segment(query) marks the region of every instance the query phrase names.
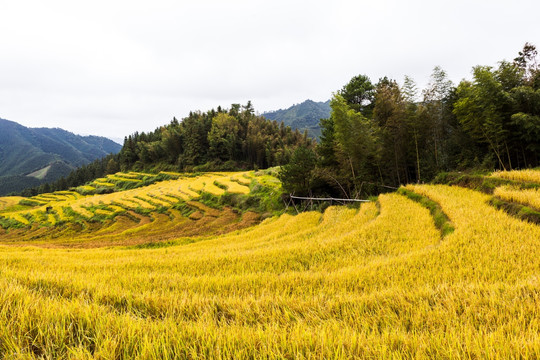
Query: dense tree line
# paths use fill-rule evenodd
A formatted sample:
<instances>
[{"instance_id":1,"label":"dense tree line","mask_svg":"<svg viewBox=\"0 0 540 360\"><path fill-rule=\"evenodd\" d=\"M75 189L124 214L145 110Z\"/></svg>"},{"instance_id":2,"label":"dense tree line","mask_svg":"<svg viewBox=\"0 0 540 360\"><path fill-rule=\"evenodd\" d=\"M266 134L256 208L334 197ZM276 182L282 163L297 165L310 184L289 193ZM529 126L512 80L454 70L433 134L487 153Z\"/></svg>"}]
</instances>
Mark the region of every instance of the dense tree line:
<instances>
[{"instance_id":1,"label":"dense tree line","mask_svg":"<svg viewBox=\"0 0 540 360\"><path fill-rule=\"evenodd\" d=\"M175 119L167 126L163 126L152 133L135 134L126 138L124 146L119 155L118 165L122 169L140 169L159 164L170 165L179 170L210 169L265 168L287 163L294 148L298 146L312 146L312 141L304 134L276 122L271 122L260 116L255 115L250 102L245 107L234 103L229 111L221 108L204 113L194 112L180 122Z\"/></svg>"},{"instance_id":2,"label":"dense tree line","mask_svg":"<svg viewBox=\"0 0 540 360\"><path fill-rule=\"evenodd\" d=\"M283 167L281 177L286 190L298 194L323 193L349 197L365 196L409 182L429 182L438 172L471 169L510 169L539 166L540 144L540 72L537 62L537 52L534 46L527 43L513 62L503 61L495 68L484 66L473 67L473 80L463 80L456 88L441 68L435 67L428 86L419 94L413 80L407 77L401 86L394 80L382 78L374 85L366 75L356 76L332 97L331 104L332 112L330 118L321 120L322 135L316 148L298 149L293 155L289 164Z\"/></svg>"},{"instance_id":3,"label":"dense tree line","mask_svg":"<svg viewBox=\"0 0 540 360\"><path fill-rule=\"evenodd\" d=\"M136 133L125 138L122 150L118 153L95 161L74 171L68 176L50 184L45 184L35 188L25 190L22 195L29 196L45 192L62 190L81 185L100 177L120 171L150 171L157 170L190 171L232 170L265 168L288 163L293 152L297 147L312 148L315 143L306 134L269 120L255 114L252 106L250 102L244 106L233 104L229 110L220 108L206 112L193 112L181 121L174 119L168 124L148 133Z\"/></svg>"}]
</instances>

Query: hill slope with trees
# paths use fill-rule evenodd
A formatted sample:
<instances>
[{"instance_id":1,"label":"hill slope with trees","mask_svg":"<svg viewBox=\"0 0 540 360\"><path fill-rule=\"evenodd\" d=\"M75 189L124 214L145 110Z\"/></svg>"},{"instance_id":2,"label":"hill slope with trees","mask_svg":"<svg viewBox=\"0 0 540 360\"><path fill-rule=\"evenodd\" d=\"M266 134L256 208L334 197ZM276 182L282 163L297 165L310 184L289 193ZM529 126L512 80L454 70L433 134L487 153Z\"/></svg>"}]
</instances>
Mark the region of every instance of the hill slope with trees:
<instances>
[{"instance_id":1,"label":"hill slope with trees","mask_svg":"<svg viewBox=\"0 0 540 360\"><path fill-rule=\"evenodd\" d=\"M67 175L76 168L112 153L116 153L122 149L120 145L104 137L92 136L80 136L58 128L28 128L12 121L0 119L0 194L23 190L25 188L56 180Z\"/></svg>"},{"instance_id":2,"label":"hill slope with trees","mask_svg":"<svg viewBox=\"0 0 540 360\"><path fill-rule=\"evenodd\" d=\"M293 129L297 129L301 132L308 131L308 136L315 138L319 138L321 131L319 121L330 116L331 109L330 106L330 100L323 102L315 102L311 100L307 100L299 104L296 104L286 109L282 109L275 111L263 113L263 116L270 120L274 120L278 122L282 122Z\"/></svg>"},{"instance_id":3,"label":"hill slope with trees","mask_svg":"<svg viewBox=\"0 0 540 360\"><path fill-rule=\"evenodd\" d=\"M147 133L135 133L125 138L123 148L119 153L102 158L82 167L53 183L49 183L24 191L21 195L30 196L45 192L63 190L81 185L94 179L120 171L144 171L148 172L171 171L190 172L230 170L260 169L287 164L290 160L291 155L298 147L312 148L315 142L307 135L284 125L255 114L250 102L244 106L233 104L230 109L217 108L206 112L192 112L185 118L179 121L175 118L168 124Z\"/></svg>"}]
</instances>

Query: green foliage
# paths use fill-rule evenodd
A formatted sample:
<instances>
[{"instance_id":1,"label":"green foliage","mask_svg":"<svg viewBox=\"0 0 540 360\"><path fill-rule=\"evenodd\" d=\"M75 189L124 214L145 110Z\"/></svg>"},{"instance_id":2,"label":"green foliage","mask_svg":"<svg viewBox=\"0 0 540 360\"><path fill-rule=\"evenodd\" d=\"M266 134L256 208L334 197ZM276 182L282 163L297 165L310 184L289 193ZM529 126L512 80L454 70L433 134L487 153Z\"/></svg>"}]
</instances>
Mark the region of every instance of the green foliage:
<instances>
[{"instance_id":1,"label":"green foliage","mask_svg":"<svg viewBox=\"0 0 540 360\"><path fill-rule=\"evenodd\" d=\"M320 162L322 166L335 166L337 162L334 145L335 141L335 134L334 123L332 117L328 117L330 118L320 120L321 134L320 140L317 148L317 152L320 157Z\"/></svg>"},{"instance_id":2,"label":"green foliage","mask_svg":"<svg viewBox=\"0 0 540 360\"><path fill-rule=\"evenodd\" d=\"M454 112L465 129L472 137L489 145L491 149L497 157L502 168L505 169L505 163L503 159L504 144L507 136L507 131L504 124L505 118L503 109L507 104L508 99L501 84L497 80L494 74L489 67L481 67L479 66L474 68L474 83L462 82L457 89L458 100L454 105Z\"/></svg>"},{"instance_id":3,"label":"green foliage","mask_svg":"<svg viewBox=\"0 0 540 360\"><path fill-rule=\"evenodd\" d=\"M13 219L5 218L0 216L0 227L4 229L17 229L26 227L26 225L19 222Z\"/></svg>"},{"instance_id":4,"label":"green foliage","mask_svg":"<svg viewBox=\"0 0 540 360\"><path fill-rule=\"evenodd\" d=\"M387 176L391 176L393 184L401 184L407 181L407 136L409 131L406 116L407 105L399 87L397 82L385 78L378 83L375 99L375 106L373 112L373 118L377 123L381 130L381 140L387 146L382 146L381 153L381 158L392 164L388 166Z\"/></svg>"},{"instance_id":5,"label":"green foliage","mask_svg":"<svg viewBox=\"0 0 540 360\"><path fill-rule=\"evenodd\" d=\"M182 216L187 217L192 214L195 210L191 207L186 204L185 201L179 201L179 202L173 205L172 208L173 208L180 211L182 215Z\"/></svg>"},{"instance_id":6,"label":"green foliage","mask_svg":"<svg viewBox=\"0 0 540 360\"><path fill-rule=\"evenodd\" d=\"M332 113L331 117L334 128L334 148L335 156L338 164L338 170L337 174L343 179L350 179L347 183L348 189L348 193L358 192L361 181L368 179L370 181L376 179L376 167L379 162L379 157L380 151L378 138L380 137L379 128L374 122L350 107L341 95L336 94L331 102L332 109Z\"/></svg>"},{"instance_id":7,"label":"green foliage","mask_svg":"<svg viewBox=\"0 0 540 360\"><path fill-rule=\"evenodd\" d=\"M220 113L212 119L212 126L208 135L209 150L210 154L213 158L225 161L235 159L241 151L240 133L240 125L238 119L228 114Z\"/></svg>"},{"instance_id":8,"label":"green foliage","mask_svg":"<svg viewBox=\"0 0 540 360\"><path fill-rule=\"evenodd\" d=\"M370 117L373 106L373 102L375 94L375 87L366 75L359 75L352 78L342 89L339 94L340 94L350 108L361 113L365 116Z\"/></svg>"},{"instance_id":9,"label":"green foliage","mask_svg":"<svg viewBox=\"0 0 540 360\"><path fill-rule=\"evenodd\" d=\"M221 201L221 196L215 195L208 192L202 191L201 193L200 191L200 196L198 199L198 201L212 208L218 209L221 210L223 205Z\"/></svg>"},{"instance_id":10,"label":"green foliage","mask_svg":"<svg viewBox=\"0 0 540 360\"><path fill-rule=\"evenodd\" d=\"M322 192L342 197L363 197L396 188L403 184L433 177L439 171L469 161L467 156L452 153L451 148L456 149L467 142L461 138L462 133L455 129L454 118L451 112L451 104L452 87L443 70L436 67L428 88L424 92L424 101L418 104L416 86L410 78L406 78L405 85L401 88L394 79L382 78L364 101L370 99L369 112L365 109L360 112L342 94L356 83L361 94L366 88L361 86L368 80L362 76L353 78L340 94L335 95L331 103L333 112L330 118L321 120L322 134L320 143L317 149L320 159L315 172L318 179L327 184L320 186Z\"/></svg>"},{"instance_id":11,"label":"green foliage","mask_svg":"<svg viewBox=\"0 0 540 360\"><path fill-rule=\"evenodd\" d=\"M535 47L527 43L520 55L513 63L503 61L495 71L491 67L479 66L474 68L474 80L470 82L463 81L459 86L457 93L458 97L454 105L454 111L464 129L475 139L483 143L496 158L500 169L511 169L515 167L526 167L538 164L538 153L540 149L540 96L535 81L538 75L538 70L535 59L536 53Z\"/></svg>"},{"instance_id":12,"label":"green foliage","mask_svg":"<svg viewBox=\"0 0 540 360\"><path fill-rule=\"evenodd\" d=\"M203 113L194 111L181 121L174 119L168 124L148 133L135 133L125 138L124 145L120 153L97 160L72 172L68 176L48 185L47 189L43 186L25 191L22 196L31 196L48 191L64 190L82 185L95 179L116 172L116 170L153 172L166 171L201 171L240 170L271 167L286 164L295 148L299 146L310 146L313 141L299 132L267 120L263 117L255 115L252 107L250 103L244 106L233 104L228 111L220 108ZM124 190L146 185L162 179L158 177L138 184L115 181L115 190ZM95 192L107 192L111 189L99 189Z\"/></svg>"},{"instance_id":13,"label":"green foliage","mask_svg":"<svg viewBox=\"0 0 540 360\"><path fill-rule=\"evenodd\" d=\"M217 202L218 206L229 206L239 211L253 211L266 216L279 214L283 208L283 203L281 199L282 189L267 183L255 181L250 186L250 194L237 194L226 192L219 197L211 195L213 198L209 205L210 206L216 207L215 202Z\"/></svg>"},{"instance_id":14,"label":"green foliage","mask_svg":"<svg viewBox=\"0 0 540 360\"><path fill-rule=\"evenodd\" d=\"M467 188L488 194L492 194L497 187L508 185L522 189L540 189L540 184L506 179L502 178L485 176L492 172L480 169L472 173L448 172L444 172L439 174L433 179L433 183L438 184L452 185Z\"/></svg>"},{"instance_id":15,"label":"green foliage","mask_svg":"<svg viewBox=\"0 0 540 360\"><path fill-rule=\"evenodd\" d=\"M502 61L496 69L486 66L478 66L473 69L473 81L462 81L456 89L443 69L435 67L427 87L422 91L423 99L419 102L416 86L408 76L401 88L396 81L383 77L375 87L365 75L354 76L331 100L332 115L320 121L321 133L320 142L316 149L318 156L315 166L308 171L312 176L310 192L345 197L365 197L408 183L429 181L441 172L481 169L492 170L531 167L540 163L540 76L534 45L527 44L514 63ZM485 191L493 191L492 181L482 181L477 185ZM291 168L302 168L295 164Z\"/></svg>"},{"instance_id":16,"label":"green foliage","mask_svg":"<svg viewBox=\"0 0 540 360\"><path fill-rule=\"evenodd\" d=\"M539 82L538 82L540 71L537 60L538 53L535 46L527 42L524 46L522 51L519 52L519 56L514 59L514 65L520 69L523 73L523 77L526 84L533 87L536 89L538 89Z\"/></svg>"},{"instance_id":17,"label":"green foliage","mask_svg":"<svg viewBox=\"0 0 540 360\"><path fill-rule=\"evenodd\" d=\"M226 185L222 184L219 182L218 181L214 181L213 184L218 187L226 191L229 188Z\"/></svg>"},{"instance_id":18,"label":"green foliage","mask_svg":"<svg viewBox=\"0 0 540 360\"><path fill-rule=\"evenodd\" d=\"M19 202L19 206L20 205L27 207L35 207L40 205L41 203L37 201L28 199L23 199Z\"/></svg>"},{"instance_id":19,"label":"green foliage","mask_svg":"<svg viewBox=\"0 0 540 360\"><path fill-rule=\"evenodd\" d=\"M8 195L17 194L25 189L39 186L42 182L42 181L33 177L29 177L21 175L14 175L10 176L0 176L0 188L1 190L0 195Z\"/></svg>"},{"instance_id":20,"label":"green foliage","mask_svg":"<svg viewBox=\"0 0 540 360\"><path fill-rule=\"evenodd\" d=\"M118 166L117 160L116 162L114 158L111 158L107 163L106 172L109 174L113 174L120 171L119 164Z\"/></svg>"},{"instance_id":21,"label":"green foliage","mask_svg":"<svg viewBox=\"0 0 540 360\"><path fill-rule=\"evenodd\" d=\"M317 160L315 152L312 148L300 147L295 150L292 156L290 162L282 167L278 176L282 183L282 186L285 191L298 195L307 195L310 191L313 180L313 171L315 168Z\"/></svg>"},{"instance_id":22,"label":"green foliage","mask_svg":"<svg viewBox=\"0 0 540 360\"><path fill-rule=\"evenodd\" d=\"M504 211L509 214L522 220L525 220L536 224L540 224L540 211L531 208L520 204L505 201L500 199L496 197L492 197L489 203L496 208Z\"/></svg>"},{"instance_id":23,"label":"green foliage","mask_svg":"<svg viewBox=\"0 0 540 360\"><path fill-rule=\"evenodd\" d=\"M182 242L175 240L171 241L154 241L127 247L127 249L132 249L136 250L141 249L152 249L165 248L175 246L186 243L187 242Z\"/></svg>"}]
</instances>

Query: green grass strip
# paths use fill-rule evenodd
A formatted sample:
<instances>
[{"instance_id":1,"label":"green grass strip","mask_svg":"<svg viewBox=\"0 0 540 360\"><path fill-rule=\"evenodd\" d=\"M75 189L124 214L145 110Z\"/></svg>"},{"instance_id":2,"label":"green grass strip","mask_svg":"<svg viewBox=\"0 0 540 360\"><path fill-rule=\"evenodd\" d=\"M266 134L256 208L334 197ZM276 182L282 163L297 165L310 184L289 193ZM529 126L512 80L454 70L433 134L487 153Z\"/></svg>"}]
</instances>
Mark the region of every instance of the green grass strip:
<instances>
[{"instance_id":1,"label":"green grass strip","mask_svg":"<svg viewBox=\"0 0 540 360\"><path fill-rule=\"evenodd\" d=\"M508 214L521 220L525 220L540 225L540 212L536 209L531 208L527 206L512 202L508 202L494 196L490 199L489 204L495 208L500 209L504 211Z\"/></svg>"},{"instance_id":2,"label":"green grass strip","mask_svg":"<svg viewBox=\"0 0 540 360\"><path fill-rule=\"evenodd\" d=\"M439 204L428 198L422 195L416 193L402 187L398 189L397 193L401 195L405 196L414 201L418 203L429 210L434 220L436 227L440 230L442 238L452 233L455 229L453 225L448 217L442 210Z\"/></svg>"},{"instance_id":3,"label":"green grass strip","mask_svg":"<svg viewBox=\"0 0 540 360\"><path fill-rule=\"evenodd\" d=\"M540 188L540 184L492 177L475 174L465 174L454 172L448 173L441 173L431 182L435 184L454 185L482 192L488 194L493 194L495 188L505 185L510 185L515 186L521 189L536 189Z\"/></svg>"}]
</instances>

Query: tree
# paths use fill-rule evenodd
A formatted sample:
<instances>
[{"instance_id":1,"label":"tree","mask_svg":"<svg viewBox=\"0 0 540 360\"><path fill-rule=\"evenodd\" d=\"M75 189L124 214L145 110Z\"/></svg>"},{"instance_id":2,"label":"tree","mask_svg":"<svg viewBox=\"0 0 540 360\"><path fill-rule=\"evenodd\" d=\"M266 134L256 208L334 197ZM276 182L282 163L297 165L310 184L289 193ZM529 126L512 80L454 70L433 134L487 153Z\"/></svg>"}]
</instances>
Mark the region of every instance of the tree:
<instances>
[{"instance_id":1,"label":"tree","mask_svg":"<svg viewBox=\"0 0 540 360\"><path fill-rule=\"evenodd\" d=\"M375 87L366 75L357 75L350 80L341 90L340 94L346 102L351 108L367 117L371 117L371 113L373 108L373 103L375 92Z\"/></svg>"},{"instance_id":2,"label":"tree","mask_svg":"<svg viewBox=\"0 0 540 360\"><path fill-rule=\"evenodd\" d=\"M183 150L178 159L180 167L203 164L208 160L208 150L209 148L207 136L212 124L211 115L198 112L197 113L193 113L182 121L182 136Z\"/></svg>"},{"instance_id":3,"label":"tree","mask_svg":"<svg viewBox=\"0 0 540 360\"><path fill-rule=\"evenodd\" d=\"M339 169L337 173L344 179L349 179L349 184L348 195L356 196L361 190L363 181L374 181L373 177L379 163L379 133L377 125L372 121L350 107L345 100L340 94L336 94L333 98L330 104L332 109L331 118L334 126L335 148L336 159L339 165Z\"/></svg>"},{"instance_id":4,"label":"tree","mask_svg":"<svg viewBox=\"0 0 540 360\"><path fill-rule=\"evenodd\" d=\"M449 118L451 114L451 107L448 106L447 100L453 89L453 84L448 78L446 73L441 67L436 66L433 71L429 82L427 88L423 90L423 103L425 114L430 120L430 124L433 152L435 159L435 164L437 171L446 168L448 164L447 151L445 147L444 139L447 138Z\"/></svg>"},{"instance_id":5,"label":"tree","mask_svg":"<svg viewBox=\"0 0 540 360\"><path fill-rule=\"evenodd\" d=\"M537 51L535 45L531 44L527 42L524 46L522 51L519 52L519 56L514 59L514 64L518 66L523 71L526 82L531 86L538 88L539 70L537 59L538 52Z\"/></svg>"},{"instance_id":6,"label":"tree","mask_svg":"<svg viewBox=\"0 0 540 360\"><path fill-rule=\"evenodd\" d=\"M106 170L107 174L113 174L119 171L120 171L118 163L112 158L107 162L107 165ZM88 180L83 178L81 181L88 181Z\"/></svg>"},{"instance_id":7,"label":"tree","mask_svg":"<svg viewBox=\"0 0 540 360\"><path fill-rule=\"evenodd\" d=\"M176 118L173 118L170 124L161 128L161 137L160 141L165 152L167 159L169 163L173 164L177 161L178 157L183 151L182 134L180 125Z\"/></svg>"},{"instance_id":8,"label":"tree","mask_svg":"<svg viewBox=\"0 0 540 360\"><path fill-rule=\"evenodd\" d=\"M225 113L218 113L212 120L212 126L208 135L209 151L211 158L216 158L225 161L238 159L241 151L240 133L240 125L238 119L235 117Z\"/></svg>"},{"instance_id":9,"label":"tree","mask_svg":"<svg viewBox=\"0 0 540 360\"><path fill-rule=\"evenodd\" d=\"M504 110L508 97L504 90L502 85L497 79L491 67L482 66L478 66L473 69L474 82L462 81L457 89L457 94L458 98L454 106L454 112L462 126L473 138L486 143L493 152L496 157L501 168L506 169L507 165L511 168L510 158L507 141L508 131L505 125L506 120ZM505 149L508 153L508 163L503 159Z\"/></svg>"},{"instance_id":10,"label":"tree","mask_svg":"<svg viewBox=\"0 0 540 360\"><path fill-rule=\"evenodd\" d=\"M320 119L321 135L319 139L319 143L317 147L317 153L319 154L320 158L321 165L325 167L330 166L336 166L337 164L336 156L335 151L335 136L334 123L332 117L326 119Z\"/></svg>"},{"instance_id":11,"label":"tree","mask_svg":"<svg viewBox=\"0 0 540 360\"><path fill-rule=\"evenodd\" d=\"M311 147L299 146L294 152L289 163L281 167L279 174L279 179L281 180L283 189L291 193L298 195L307 195L311 193L311 188L313 181L313 171L315 168L317 160L315 152Z\"/></svg>"},{"instance_id":12,"label":"tree","mask_svg":"<svg viewBox=\"0 0 540 360\"><path fill-rule=\"evenodd\" d=\"M413 79L408 76L405 76L402 92L405 103L405 119L408 128L411 133L414 144L414 150L416 166L415 170L416 174L416 181L421 182L420 158L419 141L420 134L423 128L422 124L418 121L419 119L417 115L418 108L417 101L417 89L416 84Z\"/></svg>"},{"instance_id":13,"label":"tree","mask_svg":"<svg viewBox=\"0 0 540 360\"><path fill-rule=\"evenodd\" d=\"M517 161L522 160L525 167L527 167L532 163L538 163L538 155L540 152L540 89L536 90L530 86L520 86L511 90L510 94L514 107L514 111L510 118L510 124L512 127L513 139L516 144L514 147L521 156L517 156Z\"/></svg>"},{"instance_id":14,"label":"tree","mask_svg":"<svg viewBox=\"0 0 540 360\"><path fill-rule=\"evenodd\" d=\"M407 124L405 121L406 109L406 105L397 82L383 77L377 86L375 97L375 104L373 112L373 117L382 131L382 135L384 143L382 147L382 158L394 161L386 161L387 164L393 164L387 167L387 168L394 177L393 184L398 185L408 180L407 167L406 161L407 157Z\"/></svg>"}]
</instances>

